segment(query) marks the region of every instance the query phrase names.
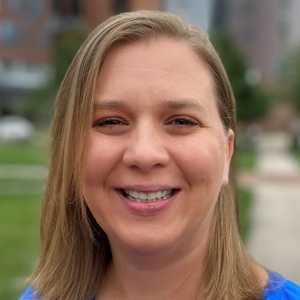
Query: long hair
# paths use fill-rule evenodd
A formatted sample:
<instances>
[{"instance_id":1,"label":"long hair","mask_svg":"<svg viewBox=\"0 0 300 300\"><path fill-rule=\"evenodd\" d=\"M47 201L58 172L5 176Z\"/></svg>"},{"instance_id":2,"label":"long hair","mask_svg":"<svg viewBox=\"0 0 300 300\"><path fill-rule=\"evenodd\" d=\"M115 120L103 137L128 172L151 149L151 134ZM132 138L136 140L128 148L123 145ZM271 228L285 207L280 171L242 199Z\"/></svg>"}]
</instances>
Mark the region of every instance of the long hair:
<instances>
[{"instance_id":1,"label":"long hair","mask_svg":"<svg viewBox=\"0 0 300 300\"><path fill-rule=\"evenodd\" d=\"M214 81L215 93L221 120L226 131L235 128L235 101L227 75L217 54L203 30L187 24L178 17L166 12L140 11L139 12L125 13L112 17L97 27L90 35L77 53L62 83L57 96L52 126L52 155L48 180L44 196L41 223L42 252L38 266L31 278L31 283L38 296L45 300L90 300L95 294L106 274L111 258L110 246L107 237L93 217L85 203L82 191L82 179L85 161L87 138L92 122L93 103L96 80L106 56L112 47L120 43L132 43L157 37L186 42L205 62ZM226 186L221 191L214 211L205 263L206 299L216 300L235 299L259 299L262 291L255 264L245 250L240 239L236 210L236 203Z\"/></svg>"}]
</instances>

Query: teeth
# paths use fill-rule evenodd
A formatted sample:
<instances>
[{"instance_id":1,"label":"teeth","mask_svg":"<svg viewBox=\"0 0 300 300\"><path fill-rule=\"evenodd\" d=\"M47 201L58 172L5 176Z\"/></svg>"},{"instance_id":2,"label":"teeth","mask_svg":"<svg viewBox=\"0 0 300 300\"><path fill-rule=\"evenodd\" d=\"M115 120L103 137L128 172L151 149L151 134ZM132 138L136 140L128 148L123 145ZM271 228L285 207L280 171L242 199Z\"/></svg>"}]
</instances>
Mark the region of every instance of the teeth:
<instances>
[{"instance_id":1,"label":"teeth","mask_svg":"<svg viewBox=\"0 0 300 300\"><path fill-rule=\"evenodd\" d=\"M124 195L127 199L132 200L138 202L146 203L153 202L160 200L164 200L169 198L173 195L173 191L171 190L167 190L155 192L146 193L142 192L139 192L131 190L124 190Z\"/></svg>"},{"instance_id":2,"label":"teeth","mask_svg":"<svg viewBox=\"0 0 300 300\"><path fill-rule=\"evenodd\" d=\"M148 197L146 193L141 193L135 192L132 194L134 194L133 198L138 198L142 200L146 200Z\"/></svg>"}]
</instances>

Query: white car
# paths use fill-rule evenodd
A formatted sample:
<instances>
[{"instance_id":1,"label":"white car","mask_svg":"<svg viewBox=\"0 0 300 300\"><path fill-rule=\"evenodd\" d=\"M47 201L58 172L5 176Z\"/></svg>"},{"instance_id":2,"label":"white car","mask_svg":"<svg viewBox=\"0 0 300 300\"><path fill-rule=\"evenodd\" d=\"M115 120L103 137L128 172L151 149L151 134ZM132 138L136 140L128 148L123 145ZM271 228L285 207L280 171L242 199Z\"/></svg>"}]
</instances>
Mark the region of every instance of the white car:
<instances>
[{"instance_id":1,"label":"white car","mask_svg":"<svg viewBox=\"0 0 300 300\"><path fill-rule=\"evenodd\" d=\"M31 139L33 137L35 130L32 124L27 120L21 117L17 116L5 116L1 117L0 115L0 142L8 142L27 141Z\"/></svg>"}]
</instances>

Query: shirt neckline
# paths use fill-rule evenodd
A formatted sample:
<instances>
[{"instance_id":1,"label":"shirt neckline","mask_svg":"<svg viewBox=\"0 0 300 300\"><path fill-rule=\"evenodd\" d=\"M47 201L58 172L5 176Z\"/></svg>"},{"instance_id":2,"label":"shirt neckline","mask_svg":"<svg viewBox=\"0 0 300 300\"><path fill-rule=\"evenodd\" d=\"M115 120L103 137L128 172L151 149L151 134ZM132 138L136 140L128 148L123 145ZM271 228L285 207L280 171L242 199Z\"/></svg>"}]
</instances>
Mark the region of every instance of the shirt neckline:
<instances>
[{"instance_id":1,"label":"shirt neckline","mask_svg":"<svg viewBox=\"0 0 300 300\"><path fill-rule=\"evenodd\" d=\"M286 283L286 278L285 280L282 276L275 272L271 271L269 271L269 276L268 283L264 290L263 295L265 297L267 297L276 292L283 290Z\"/></svg>"}]
</instances>

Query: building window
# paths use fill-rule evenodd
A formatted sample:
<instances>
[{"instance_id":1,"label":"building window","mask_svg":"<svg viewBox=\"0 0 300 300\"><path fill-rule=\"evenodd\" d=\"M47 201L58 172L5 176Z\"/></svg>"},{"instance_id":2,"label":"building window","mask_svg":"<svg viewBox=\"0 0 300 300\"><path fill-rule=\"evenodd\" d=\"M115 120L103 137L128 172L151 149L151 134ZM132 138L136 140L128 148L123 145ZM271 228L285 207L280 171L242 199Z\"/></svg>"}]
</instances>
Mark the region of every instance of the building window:
<instances>
[{"instance_id":1,"label":"building window","mask_svg":"<svg viewBox=\"0 0 300 300\"><path fill-rule=\"evenodd\" d=\"M81 12L81 5L83 5L83 2L79 0L62 1L60 0L53 0L52 5L53 5L53 9L55 14L61 16L69 16L76 17L80 16Z\"/></svg>"},{"instance_id":2,"label":"building window","mask_svg":"<svg viewBox=\"0 0 300 300\"><path fill-rule=\"evenodd\" d=\"M282 21L280 22L279 23L277 29L278 35L280 38L285 39L288 37L289 33L289 27L287 23Z\"/></svg>"},{"instance_id":3,"label":"building window","mask_svg":"<svg viewBox=\"0 0 300 300\"><path fill-rule=\"evenodd\" d=\"M51 45L51 37L49 33L50 32L45 31L41 31L38 36L39 44L40 42L41 47L46 48L50 47Z\"/></svg>"},{"instance_id":4,"label":"building window","mask_svg":"<svg viewBox=\"0 0 300 300\"><path fill-rule=\"evenodd\" d=\"M254 1L249 0L245 2L242 7L242 11L244 16L247 17L253 17L255 15L256 11L256 7L254 3L252 2Z\"/></svg>"},{"instance_id":5,"label":"building window","mask_svg":"<svg viewBox=\"0 0 300 300\"><path fill-rule=\"evenodd\" d=\"M9 45L11 45L16 44L18 35L17 32L16 26L15 25L12 21L8 20L7 20L2 23L2 38L5 43Z\"/></svg>"},{"instance_id":6,"label":"building window","mask_svg":"<svg viewBox=\"0 0 300 300\"><path fill-rule=\"evenodd\" d=\"M22 10L22 0L7 0L7 4L9 12L16 13L21 12Z\"/></svg>"},{"instance_id":7,"label":"building window","mask_svg":"<svg viewBox=\"0 0 300 300\"><path fill-rule=\"evenodd\" d=\"M28 9L29 15L31 18L35 18L39 17L39 16L43 11L43 1L39 0L29 0L28 5Z\"/></svg>"},{"instance_id":8,"label":"building window","mask_svg":"<svg viewBox=\"0 0 300 300\"><path fill-rule=\"evenodd\" d=\"M1 44L4 37L3 30L2 20L1 22L0 20L0 44ZM1 62L0 64L1 66Z\"/></svg>"},{"instance_id":9,"label":"building window","mask_svg":"<svg viewBox=\"0 0 300 300\"><path fill-rule=\"evenodd\" d=\"M253 40L253 30L251 28L247 28L243 30L242 35L242 40L245 42L243 43L250 44L251 44Z\"/></svg>"},{"instance_id":10,"label":"building window","mask_svg":"<svg viewBox=\"0 0 300 300\"><path fill-rule=\"evenodd\" d=\"M114 0L114 13L117 14L128 11L129 9L129 5L128 0Z\"/></svg>"},{"instance_id":11,"label":"building window","mask_svg":"<svg viewBox=\"0 0 300 300\"><path fill-rule=\"evenodd\" d=\"M72 3L72 15L77 16L81 15L80 14L80 5L79 0L73 0Z\"/></svg>"},{"instance_id":12,"label":"building window","mask_svg":"<svg viewBox=\"0 0 300 300\"><path fill-rule=\"evenodd\" d=\"M278 0L279 8L281 9L285 9L289 8L289 7L291 4L291 0Z\"/></svg>"}]
</instances>

